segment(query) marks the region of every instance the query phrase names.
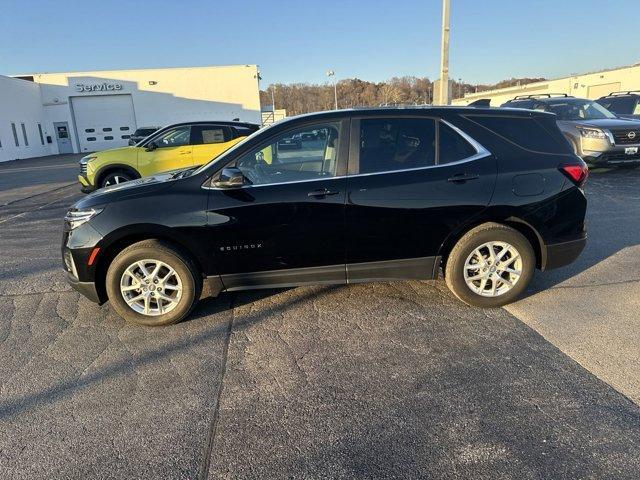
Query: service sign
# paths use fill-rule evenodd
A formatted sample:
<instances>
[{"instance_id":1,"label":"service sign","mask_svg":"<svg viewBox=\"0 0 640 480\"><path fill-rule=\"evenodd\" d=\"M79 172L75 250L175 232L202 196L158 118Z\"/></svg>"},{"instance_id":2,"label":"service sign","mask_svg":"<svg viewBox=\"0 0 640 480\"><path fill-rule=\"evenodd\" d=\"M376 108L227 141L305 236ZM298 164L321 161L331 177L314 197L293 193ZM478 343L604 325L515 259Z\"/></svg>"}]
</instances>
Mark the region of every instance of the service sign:
<instances>
[{"instance_id":1,"label":"service sign","mask_svg":"<svg viewBox=\"0 0 640 480\"><path fill-rule=\"evenodd\" d=\"M75 88L77 92L99 92L103 91L107 92L112 91L119 91L123 89L123 85L118 83L105 83L107 82L99 84L76 84Z\"/></svg>"}]
</instances>

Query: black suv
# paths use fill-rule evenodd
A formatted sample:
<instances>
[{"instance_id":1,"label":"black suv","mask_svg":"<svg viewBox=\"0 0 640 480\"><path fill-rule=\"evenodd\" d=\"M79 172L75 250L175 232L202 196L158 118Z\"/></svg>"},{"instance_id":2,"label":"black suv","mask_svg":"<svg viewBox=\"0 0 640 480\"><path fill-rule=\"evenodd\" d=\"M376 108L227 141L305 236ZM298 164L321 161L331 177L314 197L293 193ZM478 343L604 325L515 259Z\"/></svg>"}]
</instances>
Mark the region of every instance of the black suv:
<instances>
[{"instance_id":1,"label":"black suv","mask_svg":"<svg viewBox=\"0 0 640 480\"><path fill-rule=\"evenodd\" d=\"M483 307L496 307L513 301L524 291L536 268L543 270L571 263L584 248L586 200L582 188L588 172L585 163L573 153L557 127L554 115L534 111L447 107L334 111L295 117L258 131L211 162L197 168L143 178L95 192L76 203L67 213L62 249L64 263L71 285L93 301L110 303L123 318L146 325L174 324L190 313L205 287L208 293L258 288L435 278L442 267L448 286L462 302ZM313 131L321 141L305 142L299 150L279 149L283 139Z\"/></svg>"},{"instance_id":2,"label":"black suv","mask_svg":"<svg viewBox=\"0 0 640 480\"><path fill-rule=\"evenodd\" d=\"M640 119L640 91L624 91L622 92L613 92L606 96L600 98L595 101L618 116L625 118Z\"/></svg>"}]
</instances>

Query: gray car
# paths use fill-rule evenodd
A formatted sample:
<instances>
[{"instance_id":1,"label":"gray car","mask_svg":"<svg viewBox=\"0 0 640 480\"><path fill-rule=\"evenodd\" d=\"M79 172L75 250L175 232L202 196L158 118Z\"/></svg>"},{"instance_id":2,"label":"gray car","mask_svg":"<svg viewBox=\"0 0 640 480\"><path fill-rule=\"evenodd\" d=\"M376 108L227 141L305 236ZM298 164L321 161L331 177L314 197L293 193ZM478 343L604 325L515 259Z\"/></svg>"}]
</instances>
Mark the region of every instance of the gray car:
<instances>
[{"instance_id":1,"label":"gray car","mask_svg":"<svg viewBox=\"0 0 640 480\"><path fill-rule=\"evenodd\" d=\"M636 120L618 117L599 104L592 100L568 96L564 94L545 94L536 95L519 96L505 103L500 107L540 110L556 114L558 126L572 146L575 152L588 163L595 166L640 166L640 121Z\"/></svg>"}]
</instances>

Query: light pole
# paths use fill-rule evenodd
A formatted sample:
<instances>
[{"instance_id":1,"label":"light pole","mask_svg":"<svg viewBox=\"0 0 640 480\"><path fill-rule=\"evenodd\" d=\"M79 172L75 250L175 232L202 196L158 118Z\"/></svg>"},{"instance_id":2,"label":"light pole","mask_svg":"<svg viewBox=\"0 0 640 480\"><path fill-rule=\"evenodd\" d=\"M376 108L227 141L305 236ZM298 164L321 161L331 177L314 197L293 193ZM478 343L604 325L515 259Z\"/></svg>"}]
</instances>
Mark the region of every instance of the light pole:
<instances>
[{"instance_id":1,"label":"light pole","mask_svg":"<svg viewBox=\"0 0 640 480\"><path fill-rule=\"evenodd\" d=\"M440 81L439 98L439 105L448 105L449 95L449 42L450 24L449 20L450 4L450 0L443 0L442 32L441 55Z\"/></svg>"},{"instance_id":2,"label":"light pole","mask_svg":"<svg viewBox=\"0 0 640 480\"><path fill-rule=\"evenodd\" d=\"M272 83L271 88L272 107L272 108L274 116L275 119L275 109L276 111L275 102L275 98L274 94L275 88L275 84L274 86Z\"/></svg>"},{"instance_id":3,"label":"light pole","mask_svg":"<svg viewBox=\"0 0 640 480\"><path fill-rule=\"evenodd\" d=\"M338 109L337 90L337 84L335 78L335 72L332 70L328 70L326 73L327 77L333 77L334 95L335 107L336 111Z\"/></svg>"}]
</instances>

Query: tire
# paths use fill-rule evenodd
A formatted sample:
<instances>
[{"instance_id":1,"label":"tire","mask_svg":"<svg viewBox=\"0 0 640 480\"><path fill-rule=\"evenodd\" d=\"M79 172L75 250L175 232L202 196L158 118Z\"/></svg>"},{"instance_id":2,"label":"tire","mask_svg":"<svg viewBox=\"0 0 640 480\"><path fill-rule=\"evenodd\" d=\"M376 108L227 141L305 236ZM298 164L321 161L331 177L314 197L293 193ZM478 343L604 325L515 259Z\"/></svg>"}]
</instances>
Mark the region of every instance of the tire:
<instances>
[{"instance_id":1,"label":"tire","mask_svg":"<svg viewBox=\"0 0 640 480\"><path fill-rule=\"evenodd\" d=\"M536 259L534 250L528 239L515 229L499 223L486 223L474 228L465 234L456 244L448 256L445 268L445 279L448 287L460 300L469 305L486 308L500 307L516 300L524 291L530 282L536 266ZM496 242L493 246L494 256L493 265L486 263L491 261L488 242ZM512 248L504 252L505 244ZM505 255L497 264L496 261L501 255ZM512 272L520 271L519 278ZM481 275L480 279L469 278ZM467 284L468 279L475 289ZM481 295L478 291L484 292L488 296ZM480 260L479 252L485 260ZM468 260L471 268L466 267ZM484 285L482 278L486 278Z\"/></svg>"},{"instance_id":2,"label":"tire","mask_svg":"<svg viewBox=\"0 0 640 480\"><path fill-rule=\"evenodd\" d=\"M106 273L106 289L110 304L119 315L128 322L150 326L170 325L181 321L194 309L202 290L202 278L192 260L170 244L157 240L146 240L134 244L126 248L117 255L111 263ZM163 264L156 275L157 284L152 281L144 282L144 274L137 262L141 263L150 275L155 266ZM141 295L144 297L134 302L130 301ZM160 296L167 297L175 301L163 300ZM164 284L162 278L165 274L168 278ZM122 285L129 291L121 291ZM140 289L134 289L134 285L139 285ZM175 272L171 276L169 268ZM125 273L129 269L133 274ZM129 299L129 304L125 299L126 295ZM145 312L148 304L148 313Z\"/></svg>"},{"instance_id":3,"label":"tire","mask_svg":"<svg viewBox=\"0 0 640 480\"><path fill-rule=\"evenodd\" d=\"M110 186L132 180L135 178L132 174L124 170L112 170L103 175L100 182L100 188Z\"/></svg>"}]
</instances>

